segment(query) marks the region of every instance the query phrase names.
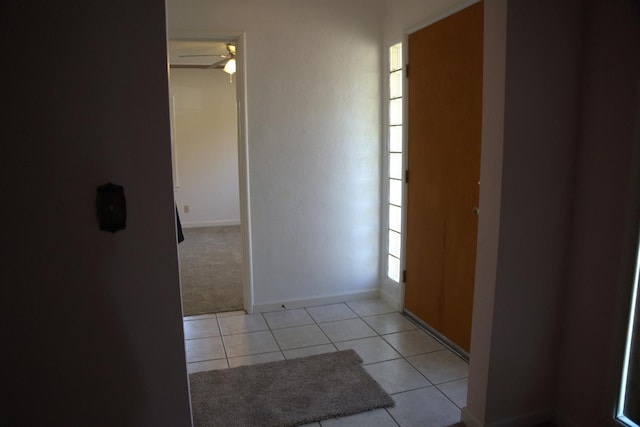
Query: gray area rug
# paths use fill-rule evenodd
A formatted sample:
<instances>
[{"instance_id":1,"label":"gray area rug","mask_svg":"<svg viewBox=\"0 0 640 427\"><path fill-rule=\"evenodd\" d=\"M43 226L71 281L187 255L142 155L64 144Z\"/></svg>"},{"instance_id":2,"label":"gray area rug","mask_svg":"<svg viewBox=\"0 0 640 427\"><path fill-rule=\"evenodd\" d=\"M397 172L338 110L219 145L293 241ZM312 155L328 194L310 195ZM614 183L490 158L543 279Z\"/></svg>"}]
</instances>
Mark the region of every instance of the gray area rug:
<instances>
[{"instance_id":1,"label":"gray area rug","mask_svg":"<svg viewBox=\"0 0 640 427\"><path fill-rule=\"evenodd\" d=\"M377 408L393 406L395 402L362 367L362 360L353 349L337 352L234 368L189 374L194 427L215 426L242 427L297 426L330 418L349 415Z\"/></svg>"},{"instance_id":2,"label":"gray area rug","mask_svg":"<svg viewBox=\"0 0 640 427\"><path fill-rule=\"evenodd\" d=\"M240 226L232 226L210 227L184 229L185 240L178 245L180 268L183 309L184 316L239 310L243 310L243 293L241 277L241 268L242 262Z\"/></svg>"}]
</instances>

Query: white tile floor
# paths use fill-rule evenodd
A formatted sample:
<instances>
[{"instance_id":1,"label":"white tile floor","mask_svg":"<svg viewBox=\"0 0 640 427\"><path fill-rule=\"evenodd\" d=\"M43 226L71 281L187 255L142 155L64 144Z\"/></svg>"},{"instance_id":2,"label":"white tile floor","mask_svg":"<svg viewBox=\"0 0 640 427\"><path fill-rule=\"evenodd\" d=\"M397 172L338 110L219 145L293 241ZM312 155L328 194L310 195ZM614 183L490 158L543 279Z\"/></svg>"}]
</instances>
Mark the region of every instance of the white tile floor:
<instances>
[{"instance_id":1,"label":"white tile floor","mask_svg":"<svg viewBox=\"0 0 640 427\"><path fill-rule=\"evenodd\" d=\"M184 323L188 368L189 372L227 368L248 364L279 360L347 349L355 349L363 360L364 367L393 398L397 404L392 408L375 410L351 416L323 421L308 425L313 427L346 426L362 426L443 427L456 423L460 418L460 410L466 403L468 364L379 298L359 301L250 315L237 312L185 317Z\"/></svg>"}]
</instances>

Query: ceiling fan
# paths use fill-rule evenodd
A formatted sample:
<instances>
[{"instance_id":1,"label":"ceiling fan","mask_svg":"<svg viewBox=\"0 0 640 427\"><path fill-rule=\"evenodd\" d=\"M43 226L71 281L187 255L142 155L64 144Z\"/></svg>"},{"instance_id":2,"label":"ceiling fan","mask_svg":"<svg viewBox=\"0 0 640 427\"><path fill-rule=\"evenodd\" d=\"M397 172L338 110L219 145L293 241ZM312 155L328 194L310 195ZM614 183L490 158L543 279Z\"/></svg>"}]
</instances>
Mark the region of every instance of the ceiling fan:
<instances>
[{"instance_id":1,"label":"ceiling fan","mask_svg":"<svg viewBox=\"0 0 640 427\"><path fill-rule=\"evenodd\" d=\"M174 63L170 64L170 68L211 69L222 69L232 75L235 71L235 62L236 46L232 43L226 43L227 54L189 54L179 55L180 58L197 57L221 57L222 59L210 64L184 64Z\"/></svg>"}]
</instances>

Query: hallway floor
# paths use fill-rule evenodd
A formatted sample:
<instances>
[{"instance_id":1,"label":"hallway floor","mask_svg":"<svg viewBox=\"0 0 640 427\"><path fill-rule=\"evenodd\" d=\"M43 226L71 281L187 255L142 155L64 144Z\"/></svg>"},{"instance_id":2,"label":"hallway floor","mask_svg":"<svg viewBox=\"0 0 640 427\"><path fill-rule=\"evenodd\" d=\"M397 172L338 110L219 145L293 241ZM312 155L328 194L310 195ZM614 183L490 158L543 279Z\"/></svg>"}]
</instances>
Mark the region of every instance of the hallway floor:
<instances>
[{"instance_id":1,"label":"hallway floor","mask_svg":"<svg viewBox=\"0 0 640 427\"><path fill-rule=\"evenodd\" d=\"M372 299L249 315L242 312L235 312L185 317L184 322L188 367L189 373L292 358L327 352L349 349L355 349L363 360L364 367L395 400L395 407L309 424L314 427L345 426L395 426L446 427L459 421L461 408L466 404L468 364L382 300Z\"/></svg>"}]
</instances>

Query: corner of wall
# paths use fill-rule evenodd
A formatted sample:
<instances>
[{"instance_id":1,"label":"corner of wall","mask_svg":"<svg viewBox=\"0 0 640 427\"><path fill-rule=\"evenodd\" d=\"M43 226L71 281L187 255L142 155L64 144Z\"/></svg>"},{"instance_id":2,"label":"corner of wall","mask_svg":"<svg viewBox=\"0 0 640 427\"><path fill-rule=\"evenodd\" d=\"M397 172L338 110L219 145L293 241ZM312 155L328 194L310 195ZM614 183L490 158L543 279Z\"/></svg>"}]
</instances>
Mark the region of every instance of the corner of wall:
<instances>
[{"instance_id":1,"label":"corner of wall","mask_svg":"<svg viewBox=\"0 0 640 427\"><path fill-rule=\"evenodd\" d=\"M318 297L274 301L258 304L254 304L252 308L252 313L260 313L285 309L295 309L319 305L325 305L358 300L363 299L370 299L380 297L378 289L365 290L341 293L335 293Z\"/></svg>"},{"instance_id":2,"label":"corner of wall","mask_svg":"<svg viewBox=\"0 0 640 427\"><path fill-rule=\"evenodd\" d=\"M461 415L461 421L464 423L466 427L483 427L483 425L470 410L467 406L466 406L462 408Z\"/></svg>"},{"instance_id":3,"label":"corner of wall","mask_svg":"<svg viewBox=\"0 0 640 427\"><path fill-rule=\"evenodd\" d=\"M380 298L386 302L393 307L396 311L402 311L404 305L403 303L403 299L401 295L400 285L398 285L398 291L396 292L392 289L388 289L393 285L388 285L382 284L380 288Z\"/></svg>"}]
</instances>

